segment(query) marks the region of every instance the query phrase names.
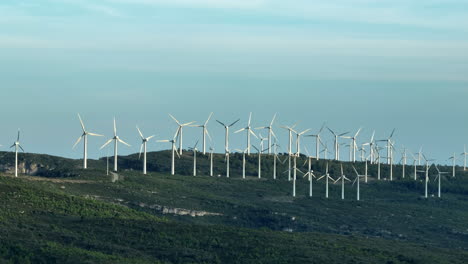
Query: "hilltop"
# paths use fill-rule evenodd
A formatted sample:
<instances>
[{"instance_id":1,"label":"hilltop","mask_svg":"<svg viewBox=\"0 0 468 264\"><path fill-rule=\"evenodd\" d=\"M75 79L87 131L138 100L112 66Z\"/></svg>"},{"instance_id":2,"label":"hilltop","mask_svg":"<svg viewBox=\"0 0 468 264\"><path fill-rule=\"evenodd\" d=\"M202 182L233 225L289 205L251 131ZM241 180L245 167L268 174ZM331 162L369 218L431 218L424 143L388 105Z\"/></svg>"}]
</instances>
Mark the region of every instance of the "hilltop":
<instances>
[{"instance_id":1,"label":"hilltop","mask_svg":"<svg viewBox=\"0 0 468 264\"><path fill-rule=\"evenodd\" d=\"M444 176L442 199L435 198L436 184L431 180L429 199L423 199L424 187L420 177L416 182L409 176L413 171L407 167L408 176L401 178L401 166L394 166L395 180L391 182L387 179L375 180L376 166L369 166L369 183L361 182L361 201L355 201L356 188L348 183L345 190L346 198L341 201L339 184L330 184L330 198L324 198L324 181L314 182L313 197L308 197L308 182L300 175L297 185L297 197L292 198L292 184L287 179L287 165L279 162L278 179L272 180L271 158L264 157L262 180L256 177L257 157L254 153L247 160L248 179L241 179L241 155L231 155L231 178L206 176L209 171L209 159L199 153L199 176L193 177L191 152L186 152L176 162L176 176L170 176L170 151L148 153L148 175L140 174L141 162L136 154L119 159L120 172L106 175L106 159L90 160L88 170L80 170L80 161L44 155L30 154L21 155L25 165L43 168L30 175L14 178L8 173L0 173L0 234L2 238L1 258L19 263L65 263L208 263L463 263L468 257L468 212L468 174L457 168L457 178ZM215 154L215 175L225 175L224 155ZM314 174L323 175L327 161L313 161ZM338 175L340 163L328 161L332 178ZM344 162L345 175L354 180L353 168ZM5 169L12 164L8 153L0 162ZM304 162L307 158L302 156L298 164L305 173ZM387 166L382 164L382 177L388 176ZM361 173L365 164L359 162L354 165ZM450 167L440 167L445 171L450 171Z\"/></svg>"}]
</instances>

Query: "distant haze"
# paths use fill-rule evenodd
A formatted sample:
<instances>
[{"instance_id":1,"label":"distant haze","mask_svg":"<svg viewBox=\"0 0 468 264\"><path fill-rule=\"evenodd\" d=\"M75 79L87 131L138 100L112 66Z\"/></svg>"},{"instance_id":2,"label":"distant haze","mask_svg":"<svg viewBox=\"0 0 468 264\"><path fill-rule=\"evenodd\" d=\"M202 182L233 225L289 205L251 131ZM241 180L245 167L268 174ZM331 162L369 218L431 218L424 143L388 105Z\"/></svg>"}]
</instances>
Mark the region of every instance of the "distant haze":
<instances>
[{"instance_id":1,"label":"distant haze","mask_svg":"<svg viewBox=\"0 0 468 264\"><path fill-rule=\"evenodd\" d=\"M337 1L213 0L105 0L95 1L75 0L15 1L0 2L0 88L2 99L0 106L0 150L7 150L15 139L17 127L22 129L22 144L27 151L77 158L82 156L82 144L72 151L72 145L81 133L77 113L81 114L89 131L105 134L104 138L89 138L90 159L107 154L97 149L112 135L112 118L116 116L119 135L133 147L120 146L120 154L138 153L140 142L135 126L139 125L145 135L156 134L156 139L170 139L177 127L167 114L171 113L182 122L195 121L203 123L211 111L215 113L208 126L217 153L224 150L224 129L214 121L232 122L240 118L231 133L246 125L249 112L253 112L252 127L265 126L277 112L277 125L291 125L298 122L298 130L310 128L314 134L324 122L337 131L355 133L360 126L364 128L358 139L359 144L367 142L375 128L377 140L385 138L396 128L395 141L399 153L403 144L414 153L422 146L427 156L446 164L450 154L463 152L463 145L468 143L467 107L468 87L468 1L455 0L399 1L341 0ZM184 148L188 147L201 137L201 128L187 128L184 132ZM245 133L231 134L231 150L245 147ZM287 150L287 132L283 129L275 127L283 151ZM148 144L149 151L167 149L171 145L152 142ZM306 138L301 141L315 156L314 138ZM333 142L328 130L322 134L331 151ZM348 160L348 148L342 146L341 158Z\"/></svg>"}]
</instances>

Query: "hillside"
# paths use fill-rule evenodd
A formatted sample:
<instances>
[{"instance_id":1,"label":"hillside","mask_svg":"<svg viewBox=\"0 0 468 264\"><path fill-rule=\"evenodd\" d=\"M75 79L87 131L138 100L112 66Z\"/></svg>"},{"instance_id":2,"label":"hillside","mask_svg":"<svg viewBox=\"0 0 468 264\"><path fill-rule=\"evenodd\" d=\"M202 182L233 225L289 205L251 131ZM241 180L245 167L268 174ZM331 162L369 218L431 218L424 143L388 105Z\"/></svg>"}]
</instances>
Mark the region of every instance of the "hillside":
<instances>
[{"instance_id":1,"label":"hillside","mask_svg":"<svg viewBox=\"0 0 468 264\"><path fill-rule=\"evenodd\" d=\"M369 166L369 183L361 183L361 201L355 201L356 187L346 184L346 200L340 200L340 184L330 185L330 198L324 198L324 181L314 182L314 197L308 197L308 182L301 176L297 184L297 198L292 197L292 184L287 180L286 165L279 164L277 181L272 179L271 159L264 158L264 178L256 179L257 155L248 157L248 179L241 179L241 155L231 155L231 178L206 176L209 167L208 158L199 154L200 176L192 177L191 153L187 152L177 162L175 176L168 175L169 151L148 154L150 173L145 176L140 173L141 164L137 155L123 156L119 165L123 170L117 174L107 176L105 159L90 161L88 170L79 169L80 161L32 154L22 156L27 164L39 164L44 168L52 168L53 175L44 170L41 176L22 176L14 179L8 174L0 174L0 236L2 240L0 255L3 260L19 263L152 263L158 262L165 263L463 263L468 257L468 195L468 175L460 170L456 178L448 177L443 179L442 199L431 197L427 200L420 197L424 192L423 183L409 178L401 179L401 167L394 168L396 181L375 180L376 166ZM215 174L225 175L224 155L215 155ZM326 161L314 161L313 166L317 176L323 173ZM340 163L330 162L331 177L336 177ZM344 162L345 173L353 180L352 167ZM436 184L431 180L430 195L436 192ZM382 164L382 176L388 175L386 166ZM356 163L357 170L363 169L363 163ZM298 165L303 165L306 158L302 157Z\"/></svg>"}]
</instances>

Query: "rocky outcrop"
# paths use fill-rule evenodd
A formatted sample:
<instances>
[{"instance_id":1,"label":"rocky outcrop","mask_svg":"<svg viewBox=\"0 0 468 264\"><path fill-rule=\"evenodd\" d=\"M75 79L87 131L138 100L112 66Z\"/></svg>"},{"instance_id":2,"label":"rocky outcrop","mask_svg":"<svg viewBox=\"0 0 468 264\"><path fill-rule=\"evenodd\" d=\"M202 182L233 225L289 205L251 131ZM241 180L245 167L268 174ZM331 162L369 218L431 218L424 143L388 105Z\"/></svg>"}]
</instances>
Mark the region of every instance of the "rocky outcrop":
<instances>
[{"instance_id":1,"label":"rocky outcrop","mask_svg":"<svg viewBox=\"0 0 468 264\"><path fill-rule=\"evenodd\" d=\"M191 210L187 209L179 208L172 208L164 206L158 205L148 205L144 203L139 203L138 205L143 208L148 208L160 211L163 214L172 214L184 216L198 217L201 216L220 216L223 214L219 213L216 213L204 211Z\"/></svg>"}]
</instances>

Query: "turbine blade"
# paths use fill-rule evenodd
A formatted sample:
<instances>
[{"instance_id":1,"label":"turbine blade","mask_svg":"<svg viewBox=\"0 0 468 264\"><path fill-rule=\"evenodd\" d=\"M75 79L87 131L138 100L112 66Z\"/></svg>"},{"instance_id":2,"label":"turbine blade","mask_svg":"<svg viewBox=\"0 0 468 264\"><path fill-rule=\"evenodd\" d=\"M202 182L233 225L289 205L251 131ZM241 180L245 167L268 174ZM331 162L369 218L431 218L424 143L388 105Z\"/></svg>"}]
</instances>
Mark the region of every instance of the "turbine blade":
<instances>
[{"instance_id":1,"label":"turbine blade","mask_svg":"<svg viewBox=\"0 0 468 264\"><path fill-rule=\"evenodd\" d=\"M249 129L249 132L258 139L257 135L252 131L254 130Z\"/></svg>"},{"instance_id":2,"label":"turbine blade","mask_svg":"<svg viewBox=\"0 0 468 264\"><path fill-rule=\"evenodd\" d=\"M241 120L239 119L237 119L237 120L233 122L233 123L228 126L229 127L233 126L235 124L239 121Z\"/></svg>"},{"instance_id":3,"label":"turbine blade","mask_svg":"<svg viewBox=\"0 0 468 264\"><path fill-rule=\"evenodd\" d=\"M82 137L83 136L80 136L75 143L72 148L73 150L75 148L77 144L81 141Z\"/></svg>"},{"instance_id":4,"label":"turbine blade","mask_svg":"<svg viewBox=\"0 0 468 264\"><path fill-rule=\"evenodd\" d=\"M251 111L249 115L248 125L250 128L251 121L252 113Z\"/></svg>"},{"instance_id":5,"label":"turbine blade","mask_svg":"<svg viewBox=\"0 0 468 264\"><path fill-rule=\"evenodd\" d=\"M110 143L113 139L109 139L104 145L102 145L100 149L102 149Z\"/></svg>"},{"instance_id":6,"label":"turbine blade","mask_svg":"<svg viewBox=\"0 0 468 264\"><path fill-rule=\"evenodd\" d=\"M168 115L179 125L181 125L179 121L173 116L170 114Z\"/></svg>"},{"instance_id":7,"label":"turbine blade","mask_svg":"<svg viewBox=\"0 0 468 264\"><path fill-rule=\"evenodd\" d=\"M275 120L277 113L275 113L272 120L270 124L270 128L272 126Z\"/></svg>"},{"instance_id":8,"label":"turbine blade","mask_svg":"<svg viewBox=\"0 0 468 264\"><path fill-rule=\"evenodd\" d=\"M85 126L83 122L79 113L78 114L79 119L83 132L86 132Z\"/></svg>"},{"instance_id":9,"label":"turbine blade","mask_svg":"<svg viewBox=\"0 0 468 264\"><path fill-rule=\"evenodd\" d=\"M141 139L144 139L144 137L141 131L138 126L135 127L137 128L139 135L140 133Z\"/></svg>"},{"instance_id":10,"label":"turbine blade","mask_svg":"<svg viewBox=\"0 0 468 264\"><path fill-rule=\"evenodd\" d=\"M102 136L104 135L94 133L88 132L88 135L93 136Z\"/></svg>"},{"instance_id":11,"label":"turbine blade","mask_svg":"<svg viewBox=\"0 0 468 264\"><path fill-rule=\"evenodd\" d=\"M206 134L211 142L212 140L213 142L211 135L210 137L210 132L209 134L208 129L205 129Z\"/></svg>"},{"instance_id":12,"label":"turbine blade","mask_svg":"<svg viewBox=\"0 0 468 264\"><path fill-rule=\"evenodd\" d=\"M238 130L233 133L238 133L242 131L246 130L246 128L242 128Z\"/></svg>"},{"instance_id":13,"label":"turbine blade","mask_svg":"<svg viewBox=\"0 0 468 264\"><path fill-rule=\"evenodd\" d=\"M353 166L352 166L357 176L358 175L359 177L359 175L355 167Z\"/></svg>"},{"instance_id":14,"label":"turbine blade","mask_svg":"<svg viewBox=\"0 0 468 264\"><path fill-rule=\"evenodd\" d=\"M153 135L149 137L148 136L147 141L148 141L156 136L154 135Z\"/></svg>"},{"instance_id":15,"label":"turbine blade","mask_svg":"<svg viewBox=\"0 0 468 264\"><path fill-rule=\"evenodd\" d=\"M24 152L25 152L21 145L18 145L19 148Z\"/></svg>"},{"instance_id":16,"label":"turbine blade","mask_svg":"<svg viewBox=\"0 0 468 264\"><path fill-rule=\"evenodd\" d=\"M127 143L121 139L119 138L118 140L119 142L124 144L130 147L131 145Z\"/></svg>"},{"instance_id":17,"label":"turbine blade","mask_svg":"<svg viewBox=\"0 0 468 264\"><path fill-rule=\"evenodd\" d=\"M117 131L116 126L116 121L114 116L114 122L113 120L114 126L114 136L118 135L117 134L116 129Z\"/></svg>"},{"instance_id":18,"label":"turbine blade","mask_svg":"<svg viewBox=\"0 0 468 264\"><path fill-rule=\"evenodd\" d=\"M206 126L209 121L211 118L213 114L213 112L211 112L208 118L204 124Z\"/></svg>"},{"instance_id":19,"label":"turbine blade","mask_svg":"<svg viewBox=\"0 0 468 264\"><path fill-rule=\"evenodd\" d=\"M220 121L218 120L216 120L218 123L225 127L226 127L226 125Z\"/></svg>"}]
</instances>

